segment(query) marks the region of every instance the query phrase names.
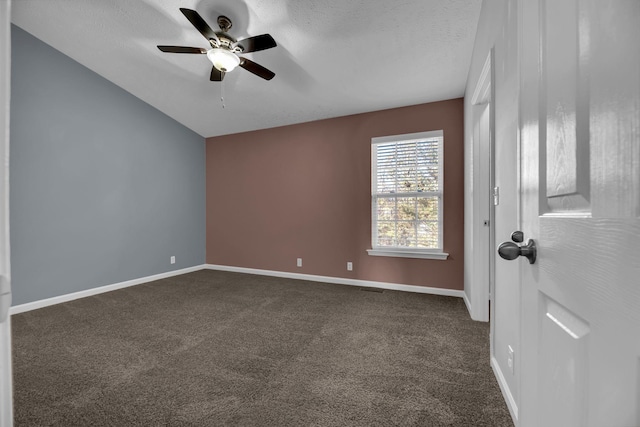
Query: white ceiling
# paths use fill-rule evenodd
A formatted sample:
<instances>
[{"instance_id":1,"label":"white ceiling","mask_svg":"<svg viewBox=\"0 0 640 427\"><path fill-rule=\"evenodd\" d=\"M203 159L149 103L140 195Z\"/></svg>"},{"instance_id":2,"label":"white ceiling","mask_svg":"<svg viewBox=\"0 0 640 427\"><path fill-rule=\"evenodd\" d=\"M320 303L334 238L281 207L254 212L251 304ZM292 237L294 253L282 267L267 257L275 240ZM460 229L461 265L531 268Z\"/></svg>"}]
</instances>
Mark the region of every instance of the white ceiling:
<instances>
[{"instance_id":1,"label":"white ceiling","mask_svg":"<svg viewBox=\"0 0 640 427\"><path fill-rule=\"evenodd\" d=\"M463 96L482 0L87 0L12 0L12 22L203 136L208 137L454 98ZM206 56L164 53L155 48L159 44L208 48L208 42L179 11L179 7L194 9L217 31L216 16L223 14L232 19L233 27L229 33L238 39L265 33L270 33L279 45L275 48L245 55L276 73L274 80L266 81L240 68L226 75L223 86L226 109L220 103L221 83L209 81L211 65Z\"/></svg>"}]
</instances>

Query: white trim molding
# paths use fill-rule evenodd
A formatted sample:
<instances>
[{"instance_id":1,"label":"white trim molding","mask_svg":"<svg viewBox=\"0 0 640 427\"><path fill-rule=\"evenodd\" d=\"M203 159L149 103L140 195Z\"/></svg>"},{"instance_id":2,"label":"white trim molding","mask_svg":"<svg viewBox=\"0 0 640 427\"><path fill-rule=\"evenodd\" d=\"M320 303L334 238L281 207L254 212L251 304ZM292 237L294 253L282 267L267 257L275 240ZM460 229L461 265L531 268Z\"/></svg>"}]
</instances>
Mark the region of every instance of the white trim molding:
<instances>
[{"instance_id":1,"label":"white trim molding","mask_svg":"<svg viewBox=\"0 0 640 427\"><path fill-rule=\"evenodd\" d=\"M477 105L486 103L490 101L491 78L491 74L492 56L493 50L489 52L489 53L486 59L481 72L478 78L471 100L471 105Z\"/></svg>"},{"instance_id":2,"label":"white trim molding","mask_svg":"<svg viewBox=\"0 0 640 427\"><path fill-rule=\"evenodd\" d=\"M373 281L326 276L268 270L231 266L208 264L204 264L207 269L233 272L276 277L286 278L310 281L327 283L376 288L409 292L449 296L463 298L465 292L460 290L412 285Z\"/></svg>"},{"instance_id":3,"label":"white trim molding","mask_svg":"<svg viewBox=\"0 0 640 427\"><path fill-rule=\"evenodd\" d=\"M399 257L406 258L432 259L437 260L445 260L448 258L449 254L445 252L437 252L415 251L400 249L367 249L367 253L371 256Z\"/></svg>"},{"instance_id":4,"label":"white trim molding","mask_svg":"<svg viewBox=\"0 0 640 427\"><path fill-rule=\"evenodd\" d=\"M63 295L14 306L10 308L10 314L12 315L29 311L49 306L74 300L86 297L116 290L141 284L205 269L204 265L198 265L192 267L176 270L122 282L85 290Z\"/></svg>"},{"instance_id":5,"label":"white trim molding","mask_svg":"<svg viewBox=\"0 0 640 427\"><path fill-rule=\"evenodd\" d=\"M473 319L471 304L467 294L463 290L463 300L469 313L470 317L474 320L476 320L477 319Z\"/></svg>"},{"instance_id":6,"label":"white trim molding","mask_svg":"<svg viewBox=\"0 0 640 427\"><path fill-rule=\"evenodd\" d=\"M518 407L512 394L505 378L502 371L496 358L492 356L491 359L490 364L499 385L501 391L506 403L514 423L514 425L518 426Z\"/></svg>"},{"instance_id":7,"label":"white trim molding","mask_svg":"<svg viewBox=\"0 0 640 427\"><path fill-rule=\"evenodd\" d=\"M10 315L17 314L90 296L112 291L175 276L205 269L225 271L302 280L318 282L385 289L409 292L449 296L463 298L465 291L403 284L324 276L268 270L209 264L204 264L177 270L94 288L63 295L14 306L10 308Z\"/></svg>"}]
</instances>

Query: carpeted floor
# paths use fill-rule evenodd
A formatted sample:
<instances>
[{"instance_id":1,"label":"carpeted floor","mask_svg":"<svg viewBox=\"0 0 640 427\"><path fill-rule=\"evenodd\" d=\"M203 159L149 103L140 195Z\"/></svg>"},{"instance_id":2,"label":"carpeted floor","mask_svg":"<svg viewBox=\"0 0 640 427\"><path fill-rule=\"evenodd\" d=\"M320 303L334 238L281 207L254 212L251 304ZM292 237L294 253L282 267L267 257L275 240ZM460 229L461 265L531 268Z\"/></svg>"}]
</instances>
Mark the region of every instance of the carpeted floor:
<instances>
[{"instance_id":1,"label":"carpeted floor","mask_svg":"<svg viewBox=\"0 0 640 427\"><path fill-rule=\"evenodd\" d=\"M489 363L489 325L470 320L462 299L392 291L370 292L354 287L214 271L201 271L106 293L13 316L15 426L391 426L513 426Z\"/></svg>"}]
</instances>

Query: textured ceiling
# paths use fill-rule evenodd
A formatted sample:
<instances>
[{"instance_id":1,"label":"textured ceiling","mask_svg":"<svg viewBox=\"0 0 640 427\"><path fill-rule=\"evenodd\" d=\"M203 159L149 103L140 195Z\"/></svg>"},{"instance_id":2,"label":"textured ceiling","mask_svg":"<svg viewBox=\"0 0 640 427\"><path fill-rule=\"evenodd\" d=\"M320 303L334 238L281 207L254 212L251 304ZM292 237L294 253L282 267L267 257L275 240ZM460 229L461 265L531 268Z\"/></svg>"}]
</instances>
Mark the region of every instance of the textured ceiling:
<instances>
[{"instance_id":1,"label":"textured ceiling","mask_svg":"<svg viewBox=\"0 0 640 427\"><path fill-rule=\"evenodd\" d=\"M463 96L482 0L182 0L13 0L12 22L205 137L221 135L447 99ZM240 68L226 75L223 83L209 81L211 65L206 56L162 53L155 46L159 44L208 48L208 43L180 12L179 7L194 9L217 31L216 17L222 13L233 20L230 34L238 39L268 33L277 41L278 47L245 56L277 73L273 80L266 81ZM224 93L226 108L220 103L221 89Z\"/></svg>"}]
</instances>

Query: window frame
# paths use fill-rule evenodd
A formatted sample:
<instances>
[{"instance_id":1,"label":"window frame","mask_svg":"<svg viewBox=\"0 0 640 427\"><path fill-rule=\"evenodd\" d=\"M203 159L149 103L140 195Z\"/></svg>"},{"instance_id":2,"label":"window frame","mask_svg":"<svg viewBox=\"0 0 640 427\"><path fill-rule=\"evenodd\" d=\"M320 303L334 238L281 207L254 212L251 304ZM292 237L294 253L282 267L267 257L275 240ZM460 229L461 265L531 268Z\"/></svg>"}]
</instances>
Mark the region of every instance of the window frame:
<instances>
[{"instance_id":1,"label":"window frame","mask_svg":"<svg viewBox=\"0 0 640 427\"><path fill-rule=\"evenodd\" d=\"M444 218L443 214L444 188L444 130L422 132L378 137L371 138L371 216L372 220L371 237L371 249L367 249L368 255L379 256L446 260L449 254L444 251ZM377 193L377 145L385 143L392 143L413 142L433 138L440 138L438 145L438 192L389 193L389 195ZM398 246L378 246L378 229L377 200L381 197L438 197L438 248L425 248Z\"/></svg>"}]
</instances>

